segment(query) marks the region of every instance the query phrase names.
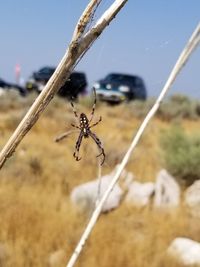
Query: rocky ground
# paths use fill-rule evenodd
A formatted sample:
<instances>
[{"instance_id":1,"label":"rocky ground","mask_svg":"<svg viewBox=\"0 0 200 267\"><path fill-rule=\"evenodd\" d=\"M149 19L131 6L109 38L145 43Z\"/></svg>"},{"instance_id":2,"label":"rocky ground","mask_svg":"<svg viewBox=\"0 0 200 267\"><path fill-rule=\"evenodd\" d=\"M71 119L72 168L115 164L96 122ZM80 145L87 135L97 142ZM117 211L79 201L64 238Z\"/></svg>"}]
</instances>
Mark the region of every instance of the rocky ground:
<instances>
[{"instance_id":1,"label":"rocky ground","mask_svg":"<svg viewBox=\"0 0 200 267\"><path fill-rule=\"evenodd\" d=\"M91 139L84 140L81 149L82 160L78 162L74 160L73 155L77 134L72 135L58 144L54 142L55 137L62 133L71 129L70 124L75 122L73 113L69 103L61 99L56 98L22 142L13 156L6 164L0 173L0 261L3 266L25 267L30 266L65 266L88 221L89 212L81 210L71 201L71 194L75 187L91 181L97 178L98 173L96 156L98 152L97 147ZM196 217L192 215L182 200L185 188L180 187L180 203L171 209L155 209L152 203L138 207L125 201L125 190L117 208L103 214L99 220L76 266L120 267L124 266L129 267L133 266L140 267L183 266L182 262L178 263L166 253L169 246L176 237L186 237L196 241L200 241L200 226ZM106 159L102 169L102 176L111 173L116 166L120 162L145 114L147 109L140 105L136 108L129 104L125 104L118 106L108 106L104 104L98 104L95 117L97 121L101 114L103 121L96 127L92 129L102 141L105 149ZM173 122L169 116L157 117L151 122L137 148L131 158L126 168L127 172L133 174L138 183L155 182L158 173L165 167L160 144L160 136ZM32 96L22 99L12 95L0 100L0 148L3 146L36 96ZM192 132L198 132L199 119L182 116L179 122L183 128ZM82 99L76 105L80 112L90 113L92 104L91 99Z\"/></svg>"}]
</instances>

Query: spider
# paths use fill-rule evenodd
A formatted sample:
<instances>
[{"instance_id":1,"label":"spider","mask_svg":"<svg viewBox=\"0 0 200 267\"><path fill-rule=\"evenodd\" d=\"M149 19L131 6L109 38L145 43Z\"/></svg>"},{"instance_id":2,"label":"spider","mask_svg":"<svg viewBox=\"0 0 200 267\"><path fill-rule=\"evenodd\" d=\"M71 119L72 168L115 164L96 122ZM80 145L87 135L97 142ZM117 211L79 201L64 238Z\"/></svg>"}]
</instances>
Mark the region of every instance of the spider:
<instances>
[{"instance_id":1,"label":"spider","mask_svg":"<svg viewBox=\"0 0 200 267\"><path fill-rule=\"evenodd\" d=\"M71 101L71 104L73 111L74 114L79 123L79 125L71 124L71 126L80 130L80 133L75 146L75 150L73 154L73 156L76 160L77 161L81 160L81 157L79 157L79 152L83 137L85 138L89 138L90 137L94 140L98 147L100 151L100 154L96 156L98 157L102 155L103 157L102 162L101 160L101 164L102 166L105 160L105 153L100 140L90 129L95 126L100 122L102 121L102 117L100 116L99 120L96 122L92 124L91 123L93 119L96 105L96 93L95 88L93 88L94 96L94 102L90 116L89 120L86 115L87 114L82 113L79 115L75 109L73 101ZM64 134L57 138L56 139L57 142L64 138L68 135L68 133L64 133Z\"/></svg>"}]
</instances>

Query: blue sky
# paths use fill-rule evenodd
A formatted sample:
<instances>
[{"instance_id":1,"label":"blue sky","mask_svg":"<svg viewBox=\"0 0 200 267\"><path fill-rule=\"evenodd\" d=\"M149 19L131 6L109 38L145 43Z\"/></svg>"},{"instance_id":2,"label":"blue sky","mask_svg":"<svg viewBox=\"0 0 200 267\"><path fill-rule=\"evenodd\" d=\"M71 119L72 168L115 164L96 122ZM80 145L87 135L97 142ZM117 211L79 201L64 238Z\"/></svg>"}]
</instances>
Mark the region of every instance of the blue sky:
<instances>
[{"instance_id":1,"label":"blue sky","mask_svg":"<svg viewBox=\"0 0 200 267\"><path fill-rule=\"evenodd\" d=\"M200 19L200 0L129 0L121 12L104 32L78 65L76 69L82 71L86 72L90 86L97 80L103 77L110 72L119 72L140 75L145 81L149 95L155 96L159 93L179 55L184 46ZM21 67L22 78L27 79L31 72L47 65L56 66L62 57L71 38L77 20L88 2L87 0L0 0L0 7L1 12L0 21L0 77L8 81L15 81L14 70L15 66L18 62ZM173 93L182 93L193 97L200 98L200 47L195 52L170 91ZM103 0L96 17L102 13L113 1L109 0Z\"/></svg>"}]
</instances>

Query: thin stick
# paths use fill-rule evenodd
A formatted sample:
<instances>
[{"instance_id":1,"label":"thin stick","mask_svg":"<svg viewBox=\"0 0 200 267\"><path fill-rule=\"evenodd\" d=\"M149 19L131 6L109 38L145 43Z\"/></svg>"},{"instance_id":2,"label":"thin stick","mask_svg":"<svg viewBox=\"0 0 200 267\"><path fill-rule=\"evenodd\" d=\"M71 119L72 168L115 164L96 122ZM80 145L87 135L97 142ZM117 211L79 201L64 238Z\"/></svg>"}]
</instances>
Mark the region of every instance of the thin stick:
<instances>
[{"instance_id":1,"label":"thin stick","mask_svg":"<svg viewBox=\"0 0 200 267\"><path fill-rule=\"evenodd\" d=\"M110 7L90 30L83 36L82 36L81 27L77 28L77 38L73 37L72 41L69 46L64 56L50 79L27 113L3 148L0 154L0 170L2 167L9 157L11 157L14 152L19 144L32 127L37 121L44 110L65 81L68 79L74 67L79 61L83 56L88 49L108 25L128 0L115 0L114 4ZM85 19L83 24L83 28L86 27L87 22L89 22L89 19ZM94 15L92 11L88 16L88 18ZM78 40L81 35L82 39ZM80 34L78 30L78 29L80 29ZM79 22L82 20L80 18Z\"/></svg>"},{"instance_id":2,"label":"thin stick","mask_svg":"<svg viewBox=\"0 0 200 267\"><path fill-rule=\"evenodd\" d=\"M102 176L102 167L101 160L99 157L97 161L98 169L98 183L97 196L96 200L95 207L97 206L100 200L101 196L101 192Z\"/></svg>"},{"instance_id":3,"label":"thin stick","mask_svg":"<svg viewBox=\"0 0 200 267\"><path fill-rule=\"evenodd\" d=\"M161 102L175 80L177 76L181 70L191 54L198 45L200 41L200 24L199 24L190 38L188 43L181 54L170 75L165 85L155 103L151 109L142 123L138 131L122 161L117 170L109 186L104 194L101 199L93 213L89 222L84 232L67 265L67 267L72 267L75 263L78 258L97 220L101 212L103 206L109 195L113 189L118 180L128 161L132 153L144 131L149 122L156 112L160 106Z\"/></svg>"}]
</instances>

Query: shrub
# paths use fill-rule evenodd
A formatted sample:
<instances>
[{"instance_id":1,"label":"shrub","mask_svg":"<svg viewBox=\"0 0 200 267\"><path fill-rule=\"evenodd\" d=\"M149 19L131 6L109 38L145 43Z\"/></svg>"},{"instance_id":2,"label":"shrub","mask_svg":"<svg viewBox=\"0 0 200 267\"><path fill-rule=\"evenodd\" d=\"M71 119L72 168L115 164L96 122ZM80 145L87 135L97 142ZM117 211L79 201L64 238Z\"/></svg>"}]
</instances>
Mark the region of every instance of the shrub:
<instances>
[{"instance_id":1,"label":"shrub","mask_svg":"<svg viewBox=\"0 0 200 267\"><path fill-rule=\"evenodd\" d=\"M163 148L165 162L166 166L170 173L181 179L187 185L192 184L195 180L200 179L200 135L196 135L190 136L185 133L182 128L178 127L172 127L169 131L164 133L161 139L162 148Z\"/></svg>"},{"instance_id":2,"label":"shrub","mask_svg":"<svg viewBox=\"0 0 200 267\"><path fill-rule=\"evenodd\" d=\"M155 99L151 98L147 100L146 101L136 100L128 103L128 108L131 114L132 115L137 118L144 118L152 107L155 101ZM127 103L124 104L127 106Z\"/></svg>"},{"instance_id":3,"label":"shrub","mask_svg":"<svg viewBox=\"0 0 200 267\"><path fill-rule=\"evenodd\" d=\"M94 100L93 98L95 97L91 94L90 96L80 96L78 100L80 106L81 105L82 105L88 108L91 108L93 106Z\"/></svg>"},{"instance_id":4,"label":"shrub","mask_svg":"<svg viewBox=\"0 0 200 267\"><path fill-rule=\"evenodd\" d=\"M197 112L197 103L194 101L183 95L172 95L167 101L162 104L158 111L158 116L162 119L167 121L175 119L184 119L182 118L189 119L198 119L196 118L200 115Z\"/></svg>"},{"instance_id":5,"label":"shrub","mask_svg":"<svg viewBox=\"0 0 200 267\"><path fill-rule=\"evenodd\" d=\"M200 115L200 103L194 100L192 100L186 96L177 94L172 96L162 103L156 115L159 118L166 121L170 121L176 119L190 119L194 120L198 118ZM155 102L155 99L151 98L150 98L146 100L148 101L142 101L136 100L129 103L128 106L129 110L134 117L140 118L144 118L147 114ZM127 103L125 103L126 105L127 107Z\"/></svg>"},{"instance_id":6,"label":"shrub","mask_svg":"<svg viewBox=\"0 0 200 267\"><path fill-rule=\"evenodd\" d=\"M6 117L5 122L4 128L7 130L14 131L23 117L21 112L17 112L16 110L15 114L13 114L9 116Z\"/></svg>"},{"instance_id":7,"label":"shrub","mask_svg":"<svg viewBox=\"0 0 200 267\"><path fill-rule=\"evenodd\" d=\"M32 157L31 159L30 157L29 164L31 171L34 175L38 175L38 176L42 174L43 169L42 168L41 160L36 157Z\"/></svg>"},{"instance_id":8,"label":"shrub","mask_svg":"<svg viewBox=\"0 0 200 267\"><path fill-rule=\"evenodd\" d=\"M18 92L17 92L13 90L8 91L0 97L0 112L5 113L9 111L23 110L27 110L32 104L37 95L33 94L30 94L25 97L21 97Z\"/></svg>"}]
</instances>

